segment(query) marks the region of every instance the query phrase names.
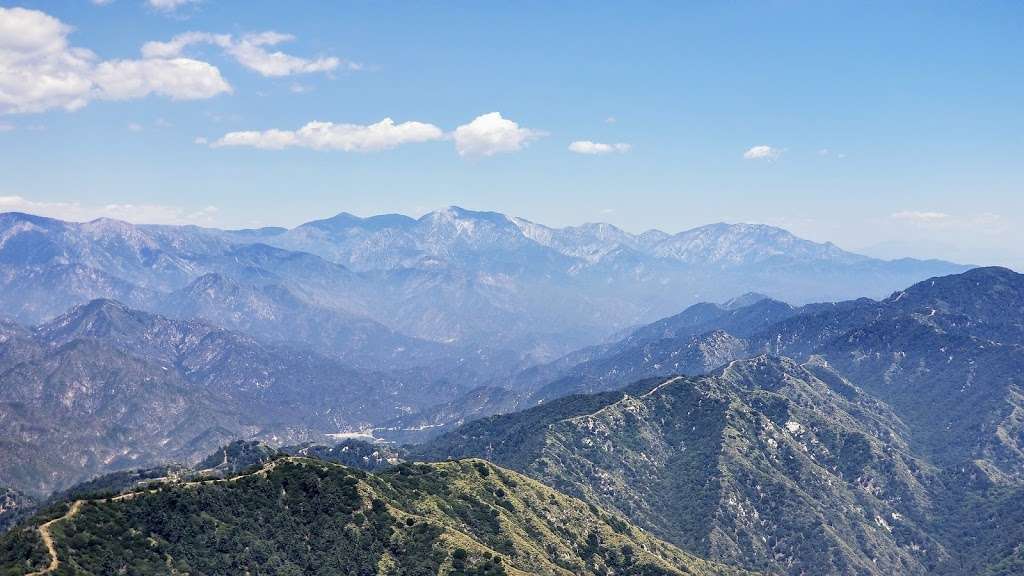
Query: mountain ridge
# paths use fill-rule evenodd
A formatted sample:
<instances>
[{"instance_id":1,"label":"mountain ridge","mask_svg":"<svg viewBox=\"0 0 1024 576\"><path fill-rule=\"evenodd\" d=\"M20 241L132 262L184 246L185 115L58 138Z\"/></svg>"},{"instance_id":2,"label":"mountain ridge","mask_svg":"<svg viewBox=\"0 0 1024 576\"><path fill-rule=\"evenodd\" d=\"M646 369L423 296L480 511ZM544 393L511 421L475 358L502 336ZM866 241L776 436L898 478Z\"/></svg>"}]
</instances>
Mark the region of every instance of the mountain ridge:
<instances>
[{"instance_id":1,"label":"mountain ridge","mask_svg":"<svg viewBox=\"0 0 1024 576\"><path fill-rule=\"evenodd\" d=\"M383 569L399 573L431 574L518 575L618 574L700 576L739 574L743 572L698 559L646 534L614 515L558 493L526 477L478 459L435 464L401 465L392 471L370 474L321 460L284 455L263 462L245 472L220 479L177 482L160 479L148 489L95 500L77 500L0 539L0 566L23 573L42 567L103 574L116 570L224 573L232 569L267 570L277 573L376 573ZM232 526L231 535L217 537L224 555L203 555L203 543L216 532L209 520L222 527ZM292 537L307 542L303 548L288 544ZM91 532L92 538L76 537Z\"/></svg>"}]
</instances>

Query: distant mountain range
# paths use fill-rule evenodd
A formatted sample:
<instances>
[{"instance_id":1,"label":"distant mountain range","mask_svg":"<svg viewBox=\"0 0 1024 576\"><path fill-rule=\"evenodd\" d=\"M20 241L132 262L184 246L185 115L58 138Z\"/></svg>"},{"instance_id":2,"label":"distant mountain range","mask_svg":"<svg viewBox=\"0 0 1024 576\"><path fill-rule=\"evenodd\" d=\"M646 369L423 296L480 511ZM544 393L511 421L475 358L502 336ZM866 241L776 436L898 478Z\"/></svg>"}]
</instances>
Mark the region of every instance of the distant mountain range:
<instances>
[{"instance_id":1,"label":"distant mountain range","mask_svg":"<svg viewBox=\"0 0 1024 576\"><path fill-rule=\"evenodd\" d=\"M182 317L201 313L209 320L277 339L295 339L345 358L391 363L398 361L394 350L402 348L418 361L431 361L440 355L469 362L480 360L487 375L550 359L605 338L625 328L663 317L693 303L757 290L792 303L883 295L927 277L963 271L968 267L941 261L878 260L846 252L830 244L813 243L771 226L716 224L673 234L653 230L635 236L604 223L557 229L500 214L451 207L414 219L397 214L360 218L346 214L288 229L222 230L183 226L134 225L110 220L74 223L17 213L0 213L0 303L9 317L31 325L65 312L69 306L98 298L114 299L133 307ZM409 339L447 344L447 351Z\"/></svg>"}]
</instances>

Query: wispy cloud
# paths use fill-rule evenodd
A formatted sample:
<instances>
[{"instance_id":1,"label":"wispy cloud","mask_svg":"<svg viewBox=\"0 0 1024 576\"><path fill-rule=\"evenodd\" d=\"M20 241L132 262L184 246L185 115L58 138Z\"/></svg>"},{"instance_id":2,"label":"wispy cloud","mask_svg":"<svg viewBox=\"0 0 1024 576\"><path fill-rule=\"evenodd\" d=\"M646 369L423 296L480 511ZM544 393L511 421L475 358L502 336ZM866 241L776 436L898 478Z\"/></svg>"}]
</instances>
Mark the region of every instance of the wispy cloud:
<instances>
[{"instance_id":1,"label":"wispy cloud","mask_svg":"<svg viewBox=\"0 0 1024 576\"><path fill-rule=\"evenodd\" d=\"M190 209L174 206L155 204L117 204L93 205L76 202L59 202L35 201L19 196L0 196L0 212L18 211L71 221L88 221L100 218L110 218L135 223L216 225L218 210L215 206L208 206L197 209Z\"/></svg>"},{"instance_id":2,"label":"wispy cloud","mask_svg":"<svg viewBox=\"0 0 1024 576\"><path fill-rule=\"evenodd\" d=\"M922 230L943 231L969 231L976 234L995 235L1001 234L1009 229L1010 225L1002 215L990 212L956 215L934 210L905 210L890 214L889 220Z\"/></svg>"},{"instance_id":3,"label":"wispy cloud","mask_svg":"<svg viewBox=\"0 0 1024 576\"><path fill-rule=\"evenodd\" d=\"M908 222L930 224L944 222L949 222L951 218L948 214L942 212L932 211L901 211L893 213L890 217L895 220Z\"/></svg>"},{"instance_id":4,"label":"wispy cloud","mask_svg":"<svg viewBox=\"0 0 1024 576\"><path fill-rule=\"evenodd\" d=\"M166 58L180 56L187 47L199 44L211 44L217 46L242 65L264 76L273 77L287 76L297 74L333 71L341 66L351 70L361 70L361 65L334 57L305 58L284 53L280 51L272 51L267 48L295 40L294 36L271 31L267 31L235 37L229 34L216 34L204 32L188 32L180 34L165 42L155 41L147 42L142 49L144 56Z\"/></svg>"},{"instance_id":5,"label":"wispy cloud","mask_svg":"<svg viewBox=\"0 0 1024 576\"><path fill-rule=\"evenodd\" d=\"M267 149L279 149L295 147L323 150L333 150L365 152L389 149L405 144L440 140L445 136L441 129L431 124L419 122L405 122L396 124L390 117L371 125L339 124L328 122L310 122L296 130L276 130L230 132L210 144L211 148L239 146Z\"/></svg>"},{"instance_id":6,"label":"wispy cloud","mask_svg":"<svg viewBox=\"0 0 1024 576\"><path fill-rule=\"evenodd\" d=\"M772 160L777 158L782 154L782 150L768 145L758 145L750 148L743 153L743 158L749 160Z\"/></svg>"},{"instance_id":7,"label":"wispy cloud","mask_svg":"<svg viewBox=\"0 0 1024 576\"><path fill-rule=\"evenodd\" d=\"M198 4L200 0L146 0L146 4L153 9L164 12L172 12L184 6L192 4Z\"/></svg>"},{"instance_id":8,"label":"wispy cloud","mask_svg":"<svg viewBox=\"0 0 1024 576\"><path fill-rule=\"evenodd\" d=\"M843 159L847 156L845 153L839 152L834 151L828 148L822 148L817 151L817 155L823 157L831 157L839 159Z\"/></svg>"},{"instance_id":9,"label":"wispy cloud","mask_svg":"<svg viewBox=\"0 0 1024 576\"><path fill-rule=\"evenodd\" d=\"M575 153L589 155L602 155L614 153L624 153L629 152L632 148L631 144L623 143L617 143L611 144L595 142L586 140L576 141L569 144L568 149Z\"/></svg>"}]
</instances>

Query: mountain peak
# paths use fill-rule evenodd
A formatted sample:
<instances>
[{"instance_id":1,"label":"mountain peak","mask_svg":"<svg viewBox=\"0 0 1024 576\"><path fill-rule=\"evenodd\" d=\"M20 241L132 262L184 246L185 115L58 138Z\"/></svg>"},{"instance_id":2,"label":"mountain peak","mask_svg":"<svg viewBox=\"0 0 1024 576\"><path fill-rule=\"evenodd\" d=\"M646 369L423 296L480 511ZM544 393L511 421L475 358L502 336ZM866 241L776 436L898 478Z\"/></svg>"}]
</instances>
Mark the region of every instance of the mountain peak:
<instances>
[{"instance_id":1,"label":"mountain peak","mask_svg":"<svg viewBox=\"0 0 1024 576\"><path fill-rule=\"evenodd\" d=\"M731 362L719 370L718 375L736 385L746 389L754 389L775 390L785 386L789 381L795 377L802 379L808 375L806 369L793 359L787 357L768 354L761 354L748 358Z\"/></svg>"},{"instance_id":2,"label":"mountain peak","mask_svg":"<svg viewBox=\"0 0 1024 576\"><path fill-rule=\"evenodd\" d=\"M772 299L768 296L757 292L748 292L738 296L727 300L721 304L721 307L731 311L758 303L762 301Z\"/></svg>"},{"instance_id":3,"label":"mountain peak","mask_svg":"<svg viewBox=\"0 0 1024 576\"><path fill-rule=\"evenodd\" d=\"M125 332L128 326L147 323L145 318L151 315L134 310L115 300L100 298L74 307L66 313L39 327L39 331L50 336L60 335L62 340L67 340L79 337L88 337L107 336L114 332Z\"/></svg>"},{"instance_id":4,"label":"mountain peak","mask_svg":"<svg viewBox=\"0 0 1024 576\"><path fill-rule=\"evenodd\" d=\"M494 224L505 225L512 224L511 219L504 214L498 212L486 211L475 211L453 205L427 214L420 218L421 222L427 221L448 220L461 220L484 221Z\"/></svg>"},{"instance_id":5,"label":"mountain peak","mask_svg":"<svg viewBox=\"0 0 1024 576\"><path fill-rule=\"evenodd\" d=\"M59 224L65 224L65 222L57 219L28 213L12 211L0 212L0 222L25 222L38 225Z\"/></svg>"},{"instance_id":6,"label":"mountain peak","mask_svg":"<svg viewBox=\"0 0 1024 576\"><path fill-rule=\"evenodd\" d=\"M330 218L312 221L302 224L297 228L313 228L332 231L339 231L354 228L369 230L379 230L389 228L405 228L415 224L416 220L410 217L397 213L375 215L367 217L360 217L347 212L342 212Z\"/></svg>"},{"instance_id":7,"label":"mountain peak","mask_svg":"<svg viewBox=\"0 0 1024 576\"><path fill-rule=\"evenodd\" d=\"M935 313L965 315L992 324L1016 323L1024 312L1024 275L1002 267L986 267L972 269L960 274L935 277L917 283L904 290L896 292L882 302L911 312L931 314Z\"/></svg>"}]
</instances>

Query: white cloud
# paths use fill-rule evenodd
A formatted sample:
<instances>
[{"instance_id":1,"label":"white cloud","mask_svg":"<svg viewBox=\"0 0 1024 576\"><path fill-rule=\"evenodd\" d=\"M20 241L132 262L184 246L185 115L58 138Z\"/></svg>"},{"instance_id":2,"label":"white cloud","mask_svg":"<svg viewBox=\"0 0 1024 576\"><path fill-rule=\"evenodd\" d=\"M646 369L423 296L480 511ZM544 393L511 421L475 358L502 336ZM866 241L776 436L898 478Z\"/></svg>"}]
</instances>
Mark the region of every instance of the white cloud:
<instances>
[{"instance_id":1,"label":"white cloud","mask_svg":"<svg viewBox=\"0 0 1024 576\"><path fill-rule=\"evenodd\" d=\"M227 52L235 58L242 65L254 70L265 76L284 76L301 73L325 72L336 69L341 62L337 57L324 57L311 60L289 55L279 51L271 52L267 51L263 46L273 46L280 43L292 40L293 36L271 32L265 32L260 34L248 35L226 48Z\"/></svg>"},{"instance_id":2,"label":"white cloud","mask_svg":"<svg viewBox=\"0 0 1024 576\"><path fill-rule=\"evenodd\" d=\"M118 100L139 98L152 94L162 95L177 100L205 99L230 90L217 68L205 62L184 58L171 59L118 60L102 62L96 67L95 82L106 99Z\"/></svg>"},{"instance_id":3,"label":"white cloud","mask_svg":"<svg viewBox=\"0 0 1024 576\"><path fill-rule=\"evenodd\" d=\"M605 123L610 124L614 124L617 122L617 118L614 116L609 116L605 119Z\"/></svg>"},{"instance_id":4,"label":"white cloud","mask_svg":"<svg viewBox=\"0 0 1024 576\"><path fill-rule=\"evenodd\" d=\"M207 98L232 90L217 68L205 62L184 58L156 58L141 60L116 60L102 61L90 50L69 45L67 37L72 30L69 26L44 12L19 8L0 8L0 113L35 113L54 108L77 110L93 100L118 100L140 98L154 93L176 99L198 99Z\"/></svg>"},{"instance_id":5,"label":"white cloud","mask_svg":"<svg viewBox=\"0 0 1024 576\"><path fill-rule=\"evenodd\" d=\"M778 158L782 152L781 150L767 145L758 145L750 148L743 154L743 158L749 160L766 159L770 160Z\"/></svg>"},{"instance_id":6,"label":"white cloud","mask_svg":"<svg viewBox=\"0 0 1024 576\"><path fill-rule=\"evenodd\" d=\"M473 155L489 156L500 153L519 151L531 141L544 136L544 132L521 127L516 122L503 118L499 112L493 112L476 117L471 123L457 127L453 134L457 153L462 156Z\"/></svg>"},{"instance_id":7,"label":"white cloud","mask_svg":"<svg viewBox=\"0 0 1024 576\"><path fill-rule=\"evenodd\" d=\"M895 220L923 224L930 224L950 221L951 217L945 213L934 211L901 211L891 214L890 217Z\"/></svg>"},{"instance_id":8,"label":"white cloud","mask_svg":"<svg viewBox=\"0 0 1024 576\"><path fill-rule=\"evenodd\" d=\"M47 202L35 201L19 196L0 196L0 212L14 211L30 213L70 221L88 221L100 218L111 218L136 223L165 224L184 224L215 225L218 210L214 205L196 209L187 209L182 207L154 204L117 204L93 205L76 202Z\"/></svg>"},{"instance_id":9,"label":"white cloud","mask_svg":"<svg viewBox=\"0 0 1024 576\"><path fill-rule=\"evenodd\" d=\"M143 127L141 124L132 122L134 123L128 123L127 128L128 130L134 132L139 132L143 131Z\"/></svg>"},{"instance_id":10,"label":"white cloud","mask_svg":"<svg viewBox=\"0 0 1024 576\"><path fill-rule=\"evenodd\" d=\"M393 148L403 144L424 142L443 139L444 132L435 125L418 122L405 122L397 124L389 117L381 121L371 125L339 124L328 122L310 122L295 131L273 129L264 131L251 131L229 132L209 145L213 147L244 146L265 149L281 149L289 147L300 147L321 150L336 150L366 152Z\"/></svg>"},{"instance_id":11,"label":"white cloud","mask_svg":"<svg viewBox=\"0 0 1024 576\"><path fill-rule=\"evenodd\" d=\"M146 4L152 8L164 12L172 12L183 6L190 4L198 3L200 0L146 0Z\"/></svg>"},{"instance_id":12,"label":"white cloud","mask_svg":"<svg viewBox=\"0 0 1024 576\"><path fill-rule=\"evenodd\" d=\"M205 137L200 137L202 136L194 138L193 142L196 144L201 145L207 145L209 140Z\"/></svg>"},{"instance_id":13,"label":"white cloud","mask_svg":"<svg viewBox=\"0 0 1024 576\"><path fill-rule=\"evenodd\" d=\"M5 123L0 123L0 132L7 132L12 131L16 128L13 125Z\"/></svg>"},{"instance_id":14,"label":"white cloud","mask_svg":"<svg viewBox=\"0 0 1024 576\"><path fill-rule=\"evenodd\" d=\"M624 143L607 144L589 141L575 141L569 144L568 149L573 152L580 154L595 155L601 155L613 153L624 153L630 151L632 147L630 144Z\"/></svg>"},{"instance_id":15,"label":"white cloud","mask_svg":"<svg viewBox=\"0 0 1024 576\"><path fill-rule=\"evenodd\" d=\"M97 6L104 6L109 4L113 2L113 0L91 0L91 3Z\"/></svg>"},{"instance_id":16,"label":"white cloud","mask_svg":"<svg viewBox=\"0 0 1024 576\"><path fill-rule=\"evenodd\" d=\"M187 32L176 36L166 42L151 41L145 44L142 49L144 56L165 58L180 56L187 47L197 44L211 44L219 47L242 65L265 76L276 77L304 73L327 72L334 70L343 64L349 69L356 70L360 68L359 64L344 61L335 57L324 57L313 59L302 58L277 51L267 51L267 47L294 40L293 36L270 31L250 34L236 38L228 34L214 34L202 32Z\"/></svg>"}]
</instances>

